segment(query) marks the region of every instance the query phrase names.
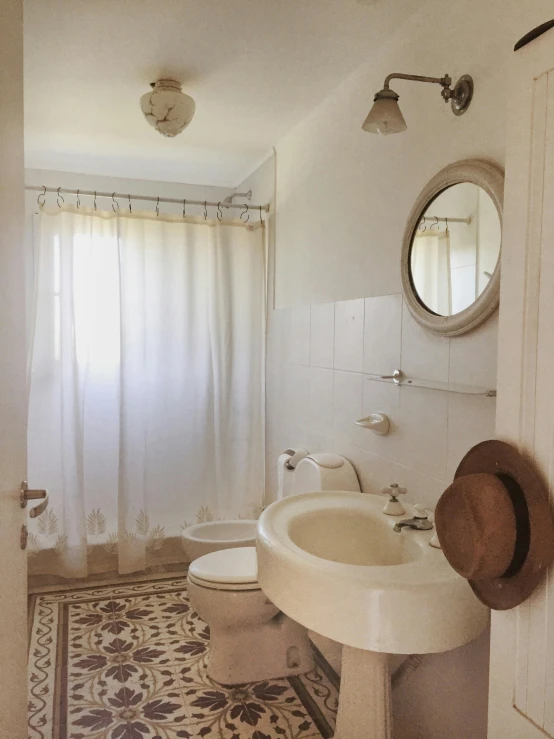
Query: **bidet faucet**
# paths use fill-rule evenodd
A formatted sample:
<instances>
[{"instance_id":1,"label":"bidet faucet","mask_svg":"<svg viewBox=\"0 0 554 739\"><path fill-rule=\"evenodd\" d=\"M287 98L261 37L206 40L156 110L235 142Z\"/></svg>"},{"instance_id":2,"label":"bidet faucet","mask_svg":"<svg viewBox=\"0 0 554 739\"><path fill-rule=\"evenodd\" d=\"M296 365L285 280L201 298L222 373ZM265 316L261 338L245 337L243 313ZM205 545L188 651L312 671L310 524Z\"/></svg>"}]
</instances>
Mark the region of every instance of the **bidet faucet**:
<instances>
[{"instance_id":1,"label":"bidet faucet","mask_svg":"<svg viewBox=\"0 0 554 739\"><path fill-rule=\"evenodd\" d=\"M427 511L421 505L417 504L414 507L414 517L400 521L392 529L399 534L403 528L409 528L415 530L429 530L433 528L433 524L429 520Z\"/></svg>"}]
</instances>

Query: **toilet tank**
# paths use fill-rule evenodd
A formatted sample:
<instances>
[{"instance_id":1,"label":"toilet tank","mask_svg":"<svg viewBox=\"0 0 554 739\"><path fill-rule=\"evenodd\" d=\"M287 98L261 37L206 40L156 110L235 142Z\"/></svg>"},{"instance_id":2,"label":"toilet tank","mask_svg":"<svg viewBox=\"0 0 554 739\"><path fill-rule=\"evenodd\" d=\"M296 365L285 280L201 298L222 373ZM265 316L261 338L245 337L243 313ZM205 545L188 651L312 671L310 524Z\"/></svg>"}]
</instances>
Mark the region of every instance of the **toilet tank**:
<instances>
[{"instance_id":1,"label":"toilet tank","mask_svg":"<svg viewBox=\"0 0 554 739\"><path fill-rule=\"evenodd\" d=\"M348 460L339 455L331 453L319 453L310 455L300 461L295 469L294 488L294 494L324 491L328 490L360 492L359 482L353 466Z\"/></svg>"}]
</instances>

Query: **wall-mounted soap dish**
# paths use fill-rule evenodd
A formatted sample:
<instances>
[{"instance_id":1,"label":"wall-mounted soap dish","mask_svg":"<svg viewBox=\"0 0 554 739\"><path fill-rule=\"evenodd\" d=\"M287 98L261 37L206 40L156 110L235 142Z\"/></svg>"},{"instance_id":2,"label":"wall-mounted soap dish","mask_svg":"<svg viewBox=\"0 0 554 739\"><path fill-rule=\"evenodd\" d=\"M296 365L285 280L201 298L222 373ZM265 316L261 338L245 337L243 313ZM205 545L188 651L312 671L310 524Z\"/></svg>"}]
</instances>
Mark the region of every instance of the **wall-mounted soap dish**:
<instances>
[{"instance_id":1,"label":"wall-mounted soap dish","mask_svg":"<svg viewBox=\"0 0 554 739\"><path fill-rule=\"evenodd\" d=\"M365 418L355 421L356 425L366 428L379 435L388 435L390 430L390 422L388 417L382 413L373 413Z\"/></svg>"}]
</instances>

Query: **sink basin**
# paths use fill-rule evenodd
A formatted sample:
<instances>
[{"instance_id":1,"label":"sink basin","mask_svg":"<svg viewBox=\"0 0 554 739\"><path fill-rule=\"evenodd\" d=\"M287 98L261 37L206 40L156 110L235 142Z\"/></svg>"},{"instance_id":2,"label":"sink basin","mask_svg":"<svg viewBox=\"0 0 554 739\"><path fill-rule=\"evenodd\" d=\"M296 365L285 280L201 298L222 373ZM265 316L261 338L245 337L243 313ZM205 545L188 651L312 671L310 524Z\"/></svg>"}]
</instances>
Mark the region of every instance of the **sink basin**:
<instances>
[{"instance_id":1,"label":"sink basin","mask_svg":"<svg viewBox=\"0 0 554 739\"><path fill-rule=\"evenodd\" d=\"M382 520L369 509L369 515L360 515L359 510L347 508L325 507L296 514L290 521L288 533L291 542L301 550L321 559L342 564L365 566L392 566L410 562L423 556L424 550L414 537L391 535L390 521Z\"/></svg>"},{"instance_id":2,"label":"sink basin","mask_svg":"<svg viewBox=\"0 0 554 739\"><path fill-rule=\"evenodd\" d=\"M398 520L411 517L413 509L407 504L405 516L388 516L382 512L384 501L381 496L339 491L309 493L288 497L269 506L259 519L257 541L258 579L264 592L283 612L307 628L350 647L377 652L403 654L440 652L458 647L477 637L488 623L489 611L476 597L467 582L451 568L441 550L428 545L434 532L405 529L400 533L393 532L393 527Z\"/></svg>"}]
</instances>

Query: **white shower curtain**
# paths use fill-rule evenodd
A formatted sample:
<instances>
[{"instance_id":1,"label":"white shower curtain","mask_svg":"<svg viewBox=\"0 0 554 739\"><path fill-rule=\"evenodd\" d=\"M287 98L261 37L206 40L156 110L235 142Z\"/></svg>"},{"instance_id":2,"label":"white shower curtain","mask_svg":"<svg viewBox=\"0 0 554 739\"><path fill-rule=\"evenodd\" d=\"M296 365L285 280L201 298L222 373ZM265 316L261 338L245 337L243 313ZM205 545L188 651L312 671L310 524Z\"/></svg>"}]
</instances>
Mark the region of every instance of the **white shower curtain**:
<instances>
[{"instance_id":1,"label":"white shower curtain","mask_svg":"<svg viewBox=\"0 0 554 739\"><path fill-rule=\"evenodd\" d=\"M36 320L32 347L28 444L30 485L49 488L51 505L30 527L30 571L75 577L116 568L122 573L144 569L148 565L182 560L180 529L200 519L254 517L262 501L264 482L264 400L265 263L264 230L260 223L245 227L242 222L101 213L81 209L39 213L36 223Z\"/></svg>"},{"instance_id":2,"label":"white shower curtain","mask_svg":"<svg viewBox=\"0 0 554 739\"><path fill-rule=\"evenodd\" d=\"M449 231L427 231L417 231L412 244L410 262L412 277L419 296L427 307L439 315L447 316L452 314L451 263Z\"/></svg>"}]
</instances>

